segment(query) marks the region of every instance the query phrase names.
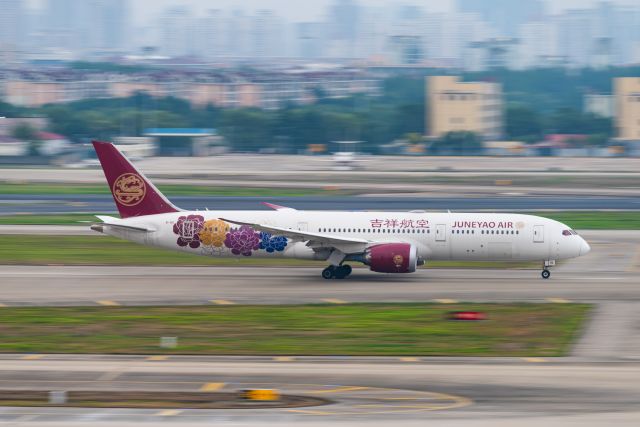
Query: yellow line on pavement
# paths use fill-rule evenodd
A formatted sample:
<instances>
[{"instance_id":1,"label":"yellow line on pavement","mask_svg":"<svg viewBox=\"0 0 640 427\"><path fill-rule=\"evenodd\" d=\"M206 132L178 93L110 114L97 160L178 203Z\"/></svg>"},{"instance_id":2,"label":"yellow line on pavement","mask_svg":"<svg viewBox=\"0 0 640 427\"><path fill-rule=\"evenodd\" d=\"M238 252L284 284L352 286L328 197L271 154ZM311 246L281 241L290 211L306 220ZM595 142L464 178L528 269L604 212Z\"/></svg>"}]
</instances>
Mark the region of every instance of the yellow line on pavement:
<instances>
[{"instance_id":1,"label":"yellow line on pavement","mask_svg":"<svg viewBox=\"0 0 640 427\"><path fill-rule=\"evenodd\" d=\"M163 410L157 413L156 415L159 416L175 416L181 413L182 412L181 410L169 409L167 410Z\"/></svg>"},{"instance_id":2,"label":"yellow line on pavement","mask_svg":"<svg viewBox=\"0 0 640 427\"><path fill-rule=\"evenodd\" d=\"M45 356L44 355L34 354L30 355L26 355L21 358L23 360L36 360L41 359Z\"/></svg>"},{"instance_id":3,"label":"yellow line on pavement","mask_svg":"<svg viewBox=\"0 0 640 427\"><path fill-rule=\"evenodd\" d=\"M546 362L546 359L542 358L531 357L527 358L523 358L524 361L531 363L542 363Z\"/></svg>"},{"instance_id":4,"label":"yellow line on pavement","mask_svg":"<svg viewBox=\"0 0 640 427\"><path fill-rule=\"evenodd\" d=\"M340 299L328 298L321 301L332 304L347 304L347 301L345 301Z\"/></svg>"},{"instance_id":5,"label":"yellow line on pavement","mask_svg":"<svg viewBox=\"0 0 640 427\"><path fill-rule=\"evenodd\" d=\"M276 356L278 357L274 357L273 360L279 362L289 362L294 361L294 358L289 356Z\"/></svg>"},{"instance_id":6,"label":"yellow line on pavement","mask_svg":"<svg viewBox=\"0 0 640 427\"><path fill-rule=\"evenodd\" d=\"M552 303L559 304L566 304L571 302L570 300L562 298L546 298L547 301Z\"/></svg>"},{"instance_id":7,"label":"yellow line on pavement","mask_svg":"<svg viewBox=\"0 0 640 427\"><path fill-rule=\"evenodd\" d=\"M209 392L217 391L221 389L225 386L225 383L216 383L210 382L212 383L205 383L200 389L200 391Z\"/></svg>"},{"instance_id":8,"label":"yellow line on pavement","mask_svg":"<svg viewBox=\"0 0 640 427\"><path fill-rule=\"evenodd\" d=\"M454 304L458 303L458 301L454 299L435 299L434 301L441 304Z\"/></svg>"},{"instance_id":9,"label":"yellow line on pavement","mask_svg":"<svg viewBox=\"0 0 640 427\"><path fill-rule=\"evenodd\" d=\"M235 305L235 303L231 301L222 299L218 299L214 300L211 300L210 302L216 305Z\"/></svg>"},{"instance_id":10,"label":"yellow line on pavement","mask_svg":"<svg viewBox=\"0 0 640 427\"><path fill-rule=\"evenodd\" d=\"M419 358L415 357L401 357L399 360L403 362L418 362L419 360Z\"/></svg>"},{"instance_id":11,"label":"yellow line on pavement","mask_svg":"<svg viewBox=\"0 0 640 427\"><path fill-rule=\"evenodd\" d=\"M341 386L343 387L339 387L331 389L327 389L311 391L309 393L319 394L336 393L364 390L369 389L369 387L351 386Z\"/></svg>"},{"instance_id":12,"label":"yellow line on pavement","mask_svg":"<svg viewBox=\"0 0 640 427\"><path fill-rule=\"evenodd\" d=\"M8 307L8 305L3 303L0 303L0 308L7 307Z\"/></svg>"},{"instance_id":13,"label":"yellow line on pavement","mask_svg":"<svg viewBox=\"0 0 640 427\"><path fill-rule=\"evenodd\" d=\"M99 305L106 306L119 306L120 304L115 301L109 300L100 300L96 301Z\"/></svg>"},{"instance_id":14,"label":"yellow line on pavement","mask_svg":"<svg viewBox=\"0 0 640 427\"><path fill-rule=\"evenodd\" d=\"M168 359L168 356L150 356L145 359L148 361L163 361Z\"/></svg>"},{"instance_id":15,"label":"yellow line on pavement","mask_svg":"<svg viewBox=\"0 0 640 427\"><path fill-rule=\"evenodd\" d=\"M336 414L332 412L328 412L313 410L293 409L289 409L285 411L292 413L296 413L308 415L316 415L320 416L331 415Z\"/></svg>"}]
</instances>

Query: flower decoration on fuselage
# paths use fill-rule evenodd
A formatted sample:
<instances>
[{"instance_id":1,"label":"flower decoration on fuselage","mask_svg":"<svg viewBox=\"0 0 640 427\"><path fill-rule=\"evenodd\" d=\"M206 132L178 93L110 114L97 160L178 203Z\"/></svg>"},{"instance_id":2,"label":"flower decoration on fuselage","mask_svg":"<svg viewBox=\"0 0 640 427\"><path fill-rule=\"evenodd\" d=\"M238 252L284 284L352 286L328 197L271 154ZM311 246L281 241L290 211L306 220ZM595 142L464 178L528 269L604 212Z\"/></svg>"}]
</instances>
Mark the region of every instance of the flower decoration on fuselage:
<instances>
[{"instance_id":1,"label":"flower decoration on fuselage","mask_svg":"<svg viewBox=\"0 0 640 427\"><path fill-rule=\"evenodd\" d=\"M272 234L264 232L260 232L260 249L263 249L270 253L277 251L283 251L287 245L287 238L283 236L273 236Z\"/></svg>"},{"instance_id":2,"label":"flower decoration on fuselage","mask_svg":"<svg viewBox=\"0 0 640 427\"><path fill-rule=\"evenodd\" d=\"M237 229L233 229L228 233L224 242L226 247L230 248L233 254L238 255L250 256L254 250L260 249L260 233L256 232L252 227L244 225Z\"/></svg>"},{"instance_id":3,"label":"flower decoration on fuselage","mask_svg":"<svg viewBox=\"0 0 640 427\"><path fill-rule=\"evenodd\" d=\"M184 247L188 246L195 249L201 246L200 233L203 228L204 222L204 217L200 215L189 215L187 216L180 216L177 221L173 226L173 232L179 236L177 240L178 246Z\"/></svg>"}]
</instances>

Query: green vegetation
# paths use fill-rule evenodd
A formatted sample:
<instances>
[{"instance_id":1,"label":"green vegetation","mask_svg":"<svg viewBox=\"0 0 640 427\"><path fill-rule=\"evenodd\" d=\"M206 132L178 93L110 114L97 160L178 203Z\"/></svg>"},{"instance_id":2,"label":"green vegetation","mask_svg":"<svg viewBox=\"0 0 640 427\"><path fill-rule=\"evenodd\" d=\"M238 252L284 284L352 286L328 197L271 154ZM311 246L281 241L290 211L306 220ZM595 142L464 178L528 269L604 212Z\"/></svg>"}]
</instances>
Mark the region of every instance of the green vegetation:
<instances>
[{"instance_id":1,"label":"green vegetation","mask_svg":"<svg viewBox=\"0 0 640 427\"><path fill-rule=\"evenodd\" d=\"M222 196L245 197L285 197L327 195L333 196L351 194L351 191L340 190L304 188L299 189L293 188L270 188L248 187L223 187L217 186L213 187L201 185L158 185L159 189L168 196ZM29 194L40 195L45 194L49 195L56 194L110 194L107 184L80 184L58 183L22 183L0 182L0 194Z\"/></svg>"},{"instance_id":2,"label":"green vegetation","mask_svg":"<svg viewBox=\"0 0 640 427\"><path fill-rule=\"evenodd\" d=\"M578 334L591 307L584 304L473 304L438 305L426 303L272 306L117 307L75 307L5 308L0 311L0 352L154 354L312 355L513 356L561 356L567 352L572 341ZM447 320L447 313L456 310L484 311L489 319L479 322L459 322ZM176 336L180 340L176 349L159 349L160 336Z\"/></svg>"}]
</instances>

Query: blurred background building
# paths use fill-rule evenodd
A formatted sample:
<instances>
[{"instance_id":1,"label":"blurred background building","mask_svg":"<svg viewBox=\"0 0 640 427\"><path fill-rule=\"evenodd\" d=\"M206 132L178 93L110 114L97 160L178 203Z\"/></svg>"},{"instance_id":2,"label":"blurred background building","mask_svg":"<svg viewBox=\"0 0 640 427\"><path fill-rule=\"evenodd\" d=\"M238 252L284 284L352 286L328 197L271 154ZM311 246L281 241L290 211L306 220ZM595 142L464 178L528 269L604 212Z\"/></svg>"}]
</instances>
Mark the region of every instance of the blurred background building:
<instances>
[{"instance_id":1,"label":"blurred background building","mask_svg":"<svg viewBox=\"0 0 640 427\"><path fill-rule=\"evenodd\" d=\"M496 140L502 138L504 125L503 120L503 106L502 91L500 85L496 83L480 82L461 82L457 77L449 76L436 76L428 78L427 88L427 103L428 107L427 120L431 138L439 138L451 132L472 132L487 140Z\"/></svg>"}]
</instances>

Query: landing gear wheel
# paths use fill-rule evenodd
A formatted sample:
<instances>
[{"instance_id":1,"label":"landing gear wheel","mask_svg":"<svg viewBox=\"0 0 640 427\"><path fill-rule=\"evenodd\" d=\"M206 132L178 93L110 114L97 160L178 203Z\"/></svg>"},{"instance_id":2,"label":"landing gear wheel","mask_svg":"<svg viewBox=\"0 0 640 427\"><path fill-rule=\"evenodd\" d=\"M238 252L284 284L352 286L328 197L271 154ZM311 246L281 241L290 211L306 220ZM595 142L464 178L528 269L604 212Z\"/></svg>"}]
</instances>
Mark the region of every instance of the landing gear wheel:
<instances>
[{"instance_id":1,"label":"landing gear wheel","mask_svg":"<svg viewBox=\"0 0 640 427\"><path fill-rule=\"evenodd\" d=\"M335 267L333 266L329 266L322 271L322 276L323 278L328 280L334 278L335 274Z\"/></svg>"},{"instance_id":2,"label":"landing gear wheel","mask_svg":"<svg viewBox=\"0 0 640 427\"><path fill-rule=\"evenodd\" d=\"M542 278L545 279L549 279L550 275L551 277L551 272L549 270L545 269L544 269L541 274Z\"/></svg>"},{"instance_id":3,"label":"landing gear wheel","mask_svg":"<svg viewBox=\"0 0 640 427\"><path fill-rule=\"evenodd\" d=\"M336 279L343 279L351 274L352 270L352 266L344 264L338 267L336 267L334 275Z\"/></svg>"}]
</instances>

